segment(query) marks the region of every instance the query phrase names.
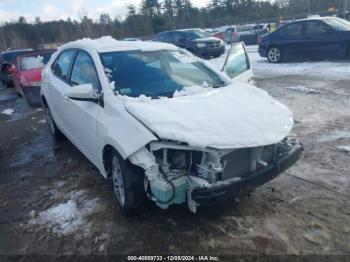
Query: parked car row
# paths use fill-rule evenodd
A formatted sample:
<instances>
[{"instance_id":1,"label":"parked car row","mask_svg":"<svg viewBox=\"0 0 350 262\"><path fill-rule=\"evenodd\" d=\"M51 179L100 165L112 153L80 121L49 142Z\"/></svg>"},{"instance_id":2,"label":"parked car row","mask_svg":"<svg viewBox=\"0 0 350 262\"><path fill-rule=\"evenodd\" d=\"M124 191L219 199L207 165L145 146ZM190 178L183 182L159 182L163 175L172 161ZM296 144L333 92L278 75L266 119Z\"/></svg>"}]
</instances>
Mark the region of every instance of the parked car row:
<instances>
[{"instance_id":1,"label":"parked car row","mask_svg":"<svg viewBox=\"0 0 350 262\"><path fill-rule=\"evenodd\" d=\"M257 44L258 37L269 32L275 31L277 27L277 23L261 23L257 24L235 25L228 26L224 26L214 30L215 31L211 31L211 35L220 39L224 41L229 44L233 42L237 42L241 41L248 45L252 45Z\"/></svg>"},{"instance_id":2,"label":"parked car row","mask_svg":"<svg viewBox=\"0 0 350 262\"><path fill-rule=\"evenodd\" d=\"M6 87L14 86L18 94L26 98L30 105L40 104L40 98L41 72L49 60L51 56L56 50L54 49L42 49L38 50L27 49L23 50L14 50L3 52L1 54L1 76L2 84Z\"/></svg>"},{"instance_id":3,"label":"parked car row","mask_svg":"<svg viewBox=\"0 0 350 262\"><path fill-rule=\"evenodd\" d=\"M225 49L225 45L223 41L217 38L213 37L205 31L200 29L184 29L182 30L178 30L162 32L157 35L154 40L160 42L170 43L187 50L199 57L207 59L220 56L224 53Z\"/></svg>"}]
</instances>

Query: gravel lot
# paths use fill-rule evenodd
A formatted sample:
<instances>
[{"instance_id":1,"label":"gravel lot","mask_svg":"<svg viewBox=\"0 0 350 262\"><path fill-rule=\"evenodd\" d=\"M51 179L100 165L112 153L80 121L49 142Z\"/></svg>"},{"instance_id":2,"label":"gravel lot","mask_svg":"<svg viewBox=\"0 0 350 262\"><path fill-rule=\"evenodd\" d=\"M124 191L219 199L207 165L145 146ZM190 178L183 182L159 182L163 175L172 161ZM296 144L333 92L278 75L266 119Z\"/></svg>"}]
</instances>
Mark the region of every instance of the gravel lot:
<instances>
[{"instance_id":1,"label":"gravel lot","mask_svg":"<svg viewBox=\"0 0 350 262\"><path fill-rule=\"evenodd\" d=\"M165 210L154 208L140 217L125 219L118 209L110 181L106 181L86 158L68 141L57 143L51 138L42 110L28 107L24 99L19 98L12 89L0 89L0 254L212 254L350 254L350 69L349 62L297 62L271 66L263 59L259 58L255 47L248 47L257 85L290 107L295 117L295 125L291 135L299 138L305 144L305 156L293 167L285 173L238 202L219 207L201 210L198 214L191 214L185 206L178 206ZM222 57L211 62L218 65L223 61Z\"/></svg>"}]
</instances>

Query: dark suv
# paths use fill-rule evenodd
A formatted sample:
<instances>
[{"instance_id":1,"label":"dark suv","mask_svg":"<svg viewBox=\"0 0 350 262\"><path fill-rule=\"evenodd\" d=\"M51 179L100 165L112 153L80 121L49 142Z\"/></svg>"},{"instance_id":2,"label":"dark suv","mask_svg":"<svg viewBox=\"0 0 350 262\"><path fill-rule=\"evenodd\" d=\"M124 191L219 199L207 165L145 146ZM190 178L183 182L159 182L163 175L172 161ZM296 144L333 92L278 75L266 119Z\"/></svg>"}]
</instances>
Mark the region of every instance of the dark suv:
<instances>
[{"instance_id":1,"label":"dark suv","mask_svg":"<svg viewBox=\"0 0 350 262\"><path fill-rule=\"evenodd\" d=\"M31 52L34 50L32 49L19 49L15 50L11 50L0 53L0 58L1 72L0 76L2 84L6 87L13 86L13 81L11 77L10 69L13 64L14 64L17 57Z\"/></svg>"},{"instance_id":2,"label":"dark suv","mask_svg":"<svg viewBox=\"0 0 350 262\"><path fill-rule=\"evenodd\" d=\"M156 41L163 42L171 43L179 47L186 49L196 55L202 58L208 59L212 57L218 57L222 55L225 50L225 46L223 41L217 38L211 36L204 31L200 29L182 29L184 30L179 30L163 32L159 33L154 40Z\"/></svg>"}]
</instances>

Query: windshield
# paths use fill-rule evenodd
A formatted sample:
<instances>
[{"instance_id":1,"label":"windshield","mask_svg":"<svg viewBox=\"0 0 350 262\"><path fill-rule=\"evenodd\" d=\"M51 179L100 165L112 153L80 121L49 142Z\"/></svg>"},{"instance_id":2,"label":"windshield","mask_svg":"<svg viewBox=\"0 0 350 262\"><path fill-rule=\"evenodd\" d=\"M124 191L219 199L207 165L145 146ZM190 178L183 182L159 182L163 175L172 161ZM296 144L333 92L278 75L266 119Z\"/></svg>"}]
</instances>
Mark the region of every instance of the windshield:
<instances>
[{"instance_id":1,"label":"windshield","mask_svg":"<svg viewBox=\"0 0 350 262\"><path fill-rule=\"evenodd\" d=\"M325 22L332 27L337 30L346 31L350 30L350 22L347 21L339 18L326 18L328 19L324 19L324 23Z\"/></svg>"},{"instance_id":2,"label":"windshield","mask_svg":"<svg viewBox=\"0 0 350 262\"><path fill-rule=\"evenodd\" d=\"M23 71L45 67L45 66L49 60L52 54L53 53L44 53L40 54L31 56L25 56L21 58L21 70Z\"/></svg>"},{"instance_id":3,"label":"windshield","mask_svg":"<svg viewBox=\"0 0 350 262\"><path fill-rule=\"evenodd\" d=\"M205 38L210 36L210 34L204 31L198 30L194 30L192 31L186 31L187 35L189 40L192 40L200 38Z\"/></svg>"},{"instance_id":4,"label":"windshield","mask_svg":"<svg viewBox=\"0 0 350 262\"><path fill-rule=\"evenodd\" d=\"M238 27L238 31L240 32L244 32L254 30L254 27L256 26L250 25L244 25L246 26L242 26Z\"/></svg>"},{"instance_id":5,"label":"windshield","mask_svg":"<svg viewBox=\"0 0 350 262\"><path fill-rule=\"evenodd\" d=\"M141 95L151 96L153 98L164 96L172 97L175 91L181 91L184 87L199 86L221 87L226 84L219 76L219 75L207 67L201 62L193 57L179 51L123 51L121 52L113 52L100 54L103 66L104 65L106 74L111 82L114 82L115 89L119 94L133 97L137 97Z\"/></svg>"}]
</instances>

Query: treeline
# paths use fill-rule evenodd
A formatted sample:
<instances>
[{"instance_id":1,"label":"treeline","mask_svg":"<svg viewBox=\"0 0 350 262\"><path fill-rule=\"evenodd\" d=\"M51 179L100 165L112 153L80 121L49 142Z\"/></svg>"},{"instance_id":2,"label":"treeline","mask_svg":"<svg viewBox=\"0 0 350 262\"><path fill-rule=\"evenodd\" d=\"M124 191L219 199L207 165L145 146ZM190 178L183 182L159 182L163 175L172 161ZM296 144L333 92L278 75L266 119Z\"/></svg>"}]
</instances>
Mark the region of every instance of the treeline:
<instances>
[{"instance_id":1,"label":"treeline","mask_svg":"<svg viewBox=\"0 0 350 262\"><path fill-rule=\"evenodd\" d=\"M300 18L309 13L316 13L328 11L335 12L342 9L346 0L278 0L274 1L242 0L211 0L207 6L202 8L196 8L190 0L143 0L140 6L129 5L126 18L122 21L112 17L108 14L101 14L98 20L94 20L84 15L79 21L70 19L57 21L42 22L38 16L33 23L27 23L25 17L19 17L17 22L9 22L0 27L0 51L9 48L17 48L36 47L44 43L65 42L84 37L90 37L94 38L105 35L110 35L118 39L126 37L150 37L161 31L179 28L197 27L204 28L232 24L238 24L250 22L278 21L282 16L286 19Z\"/></svg>"}]
</instances>

